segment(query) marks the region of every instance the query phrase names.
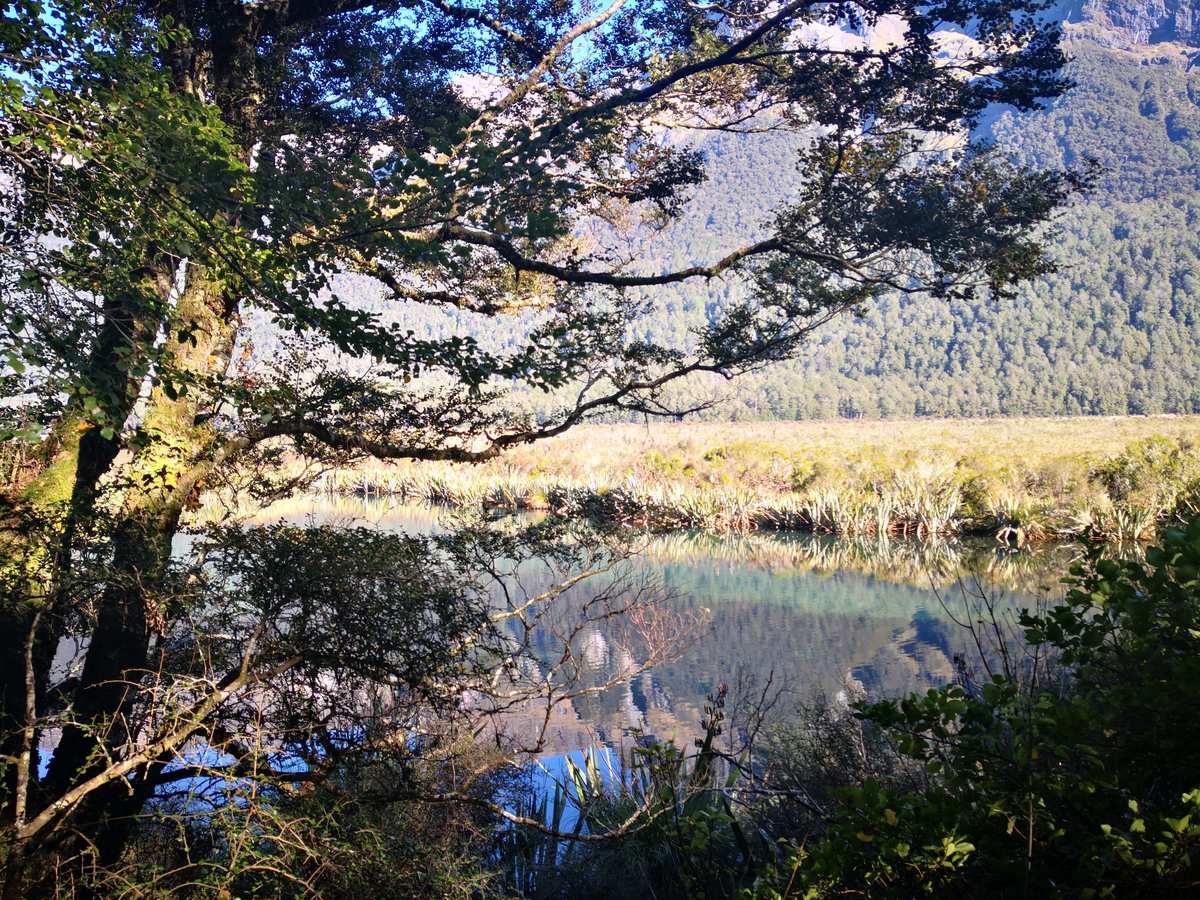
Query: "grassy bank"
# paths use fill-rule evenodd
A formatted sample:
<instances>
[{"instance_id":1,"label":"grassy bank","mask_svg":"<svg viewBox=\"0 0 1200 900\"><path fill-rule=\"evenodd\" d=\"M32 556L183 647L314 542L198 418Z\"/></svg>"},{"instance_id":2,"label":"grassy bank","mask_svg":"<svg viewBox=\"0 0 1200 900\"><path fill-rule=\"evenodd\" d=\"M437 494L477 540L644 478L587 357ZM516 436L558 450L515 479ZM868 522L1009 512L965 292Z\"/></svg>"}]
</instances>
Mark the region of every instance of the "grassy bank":
<instances>
[{"instance_id":1,"label":"grassy bank","mask_svg":"<svg viewBox=\"0 0 1200 900\"><path fill-rule=\"evenodd\" d=\"M904 534L924 536L958 533L993 534L1005 542L1020 543L1092 530L1114 540L1149 538L1160 523L1187 515L1200 504L1200 417L1105 418L880 421L860 422L678 424L589 426L547 442L519 449L485 465L372 463L324 476L316 488L333 493L389 494L406 499L469 508L532 509L658 528L698 528L712 530L798 529L849 535Z\"/></svg>"}]
</instances>

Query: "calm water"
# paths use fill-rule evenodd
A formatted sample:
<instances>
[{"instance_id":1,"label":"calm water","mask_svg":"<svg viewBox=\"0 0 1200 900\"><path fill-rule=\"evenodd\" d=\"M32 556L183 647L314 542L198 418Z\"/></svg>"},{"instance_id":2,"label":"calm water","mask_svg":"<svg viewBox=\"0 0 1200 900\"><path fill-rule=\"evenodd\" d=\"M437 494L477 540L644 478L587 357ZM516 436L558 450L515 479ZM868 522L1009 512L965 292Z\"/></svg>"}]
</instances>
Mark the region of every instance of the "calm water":
<instances>
[{"instance_id":1,"label":"calm water","mask_svg":"<svg viewBox=\"0 0 1200 900\"><path fill-rule=\"evenodd\" d=\"M1056 584L1070 560L1070 548L1047 548L1035 553L1013 553L988 544L929 544L840 540L803 535L717 536L683 533L653 539L634 564L639 572L652 575L671 595L668 605L679 613L708 617L708 622L675 658L602 695L578 699L557 715L548 753L560 753L599 742L617 744L638 733L687 743L698 732L705 696L721 683L762 685L768 677L790 691L781 708L819 695L833 699L843 693L894 694L927 688L953 678L955 654L970 654L970 635L953 620L963 617L965 600L982 585L1006 613L1060 593ZM348 500L309 500L271 510L262 518L345 522L413 533L439 530L447 514L426 508ZM630 658L609 628L589 627L579 641L588 676L598 683ZM597 582L576 587L568 599L581 603L604 586ZM548 639L536 649L548 660L561 649Z\"/></svg>"}]
</instances>

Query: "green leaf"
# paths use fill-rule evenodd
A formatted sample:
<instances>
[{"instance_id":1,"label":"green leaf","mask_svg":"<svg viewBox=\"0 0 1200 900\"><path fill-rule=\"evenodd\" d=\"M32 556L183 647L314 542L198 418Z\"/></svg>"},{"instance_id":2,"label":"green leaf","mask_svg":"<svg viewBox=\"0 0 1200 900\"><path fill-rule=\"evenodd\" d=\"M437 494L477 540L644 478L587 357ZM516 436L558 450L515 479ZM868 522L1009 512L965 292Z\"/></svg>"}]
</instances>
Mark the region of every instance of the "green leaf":
<instances>
[{"instance_id":1,"label":"green leaf","mask_svg":"<svg viewBox=\"0 0 1200 900\"><path fill-rule=\"evenodd\" d=\"M1181 833L1187 829L1190 823L1190 816L1186 815L1180 818L1175 818L1165 817L1164 820L1174 832Z\"/></svg>"}]
</instances>

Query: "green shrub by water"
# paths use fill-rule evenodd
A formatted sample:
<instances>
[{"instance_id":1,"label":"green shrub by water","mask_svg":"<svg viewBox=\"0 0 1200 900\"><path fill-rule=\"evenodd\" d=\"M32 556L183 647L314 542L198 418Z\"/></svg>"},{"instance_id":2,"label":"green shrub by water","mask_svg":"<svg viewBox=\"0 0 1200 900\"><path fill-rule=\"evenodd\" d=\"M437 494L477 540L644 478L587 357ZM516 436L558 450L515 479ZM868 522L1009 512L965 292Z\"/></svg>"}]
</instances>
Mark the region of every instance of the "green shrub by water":
<instances>
[{"instance_id":1,"label":"green shrub by water","mask_svg":"<svg viewBox=\"0 0 1200 900\"><path fill-rule=\"evenodd\" d=\"M527 889L535 896L811 898L840 897L1190 897L1200 881L1200 711L1193 694L1200 677L1200 517L1185 528L1167 528L1142 561L1117 561L1094 544L1069 578L1063 602L1021 614L1015 635L980 602L978 659L961 662L955 683L901 700L810 707L799 720L780 726L758 741L757 758L718 752L713 739L727 727L722 706L709 714L709 736L689 765L677 763L654 783L664 798L644 828L618 842L581 849ZM720 785L709 776L721 760L729 773ZM618 789L610 807L632 800Z\"/></svg>"}]
</instances>

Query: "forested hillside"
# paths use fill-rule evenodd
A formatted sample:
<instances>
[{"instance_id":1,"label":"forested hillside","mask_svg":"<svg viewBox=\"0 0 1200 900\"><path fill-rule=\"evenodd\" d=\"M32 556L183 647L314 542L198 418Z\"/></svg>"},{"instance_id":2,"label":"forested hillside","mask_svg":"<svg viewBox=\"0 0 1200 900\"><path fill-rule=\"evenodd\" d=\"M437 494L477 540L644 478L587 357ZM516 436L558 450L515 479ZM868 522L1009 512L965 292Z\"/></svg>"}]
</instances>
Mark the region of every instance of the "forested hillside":
<instances>
[{"instance_id":1,"label":"forested hillside","mask_svg":"<svg viewBox=\"0 0 1200 900\"><path fill-rule=\"evenodd\" d=\"M1100 414L1190 412L1200 409L1200 189L1200 73L1174 45L1109 49L1090 39L1096 31L1070 28L1071 71L1078 87L1048 111L1023 116L1003 115L991 125L991 138L1026 160L1043 165L1070 164L1092 156L1105 168L1094 194L1062 217L1054 240L1061 271L1024 288L1014 300L950 303L892 297L878 302L863 317L835 324L820 334L804 359L748 378L724 410L724 415L785 417L1035 414ZM679 311L685 316L702 298L683 296ZM746 169L769 165L769 159L746 160Z\"/></svg>"},{"instance_id":2,"label":"forested hillside","mask_svg":"<svg viewBox=\"0 0 1200 900\"><path fill-rule=\"evenodd\" d=\"M858 316L831 323L817 334L802 357L727 384L717 378L692 381L678 392L689 401L719 396L725 401L704 414L711 418L779 418L1183 413L1200 411L1200 248L1196 239L1200 215L1200 69L1194 65L1195 52L1179 44L1147 41L1179 35L1153 17L1138 19L1135 8L1090 6L1068 15L1067 40L1075 89L1043 113L994 116L979 132L1029 163L1053 167L1097 159L1104 171L1094 193L1061 216L1052 239L1061 271L1022 288L1014 299L948 303L921 298L885 297ZM670 269L707 261L735 235L768 221L771 208L798 182L789 135L718 135L702 142L710 178L691 199L687 215L653 240L654 252L641 254L635 238L625 248L634 258ZM693 330L744 289L737 283L699 280L653 292L653 308L641 322L646 336L684 346ZM427 307L396 310L393 304L375 304L369 283L362 281L350 293L421 335L469 334L494 347L517 346L526 326ZM1159 10L1173 23L1187 10ZM534 409L553 402L530 395Z\"/></svg>"},{"instance_id":3,"label":"forested hillside","mask_svg":"<svg viewBox=\"0 0 1200 900\"><path fill-rule=\"evenodd\" d=\"M1015 300L952 305L891 300L879 303L866 317L829 334L797 370L762 380L765 389L774 389L777 380L794 379L777 389L781 400L800 395L785 415L828 414L835 403L838 412L874 415L1141 413L1194 411L1200 401L1200 340L1197 247L1200 76L1177 65L1076 40L1071 46L1077 90L1050 112L1018 118L1004 115L995 127L996 140L1037 163L1070 163L1091 155L1099 160L1107 172L1093 197L1064 215L1056 242L1061 271L1025 288Z\"/></svg>"},{"instance_id":4,"label":"forested hillside","mask_svg":"<svg viewBox=\"0 0 1200 900\"><path fill-rule=\"evenodd\" d=\"M875 303L862 317L836 322L820 333L802 360L774 367L734 385L731 398L711 416L800 418L840 416L1133 414L1200 410L1200 163L1200 73L1176 53L1106 48L1086 38L1069 42L1076 89L1049 111L1025 116L1000 115L989 136L1025 160L1042 165L1073 164L1092 156L1105 170L1092 196L1063 215L1053 239L1062 270L1023 288L1015 299L952 303L892 296ZM769 151L751 159L727 137L718 150L720 179L745 178L748 184L727 194L748 199L758 196L751 183L755 173L771 165ZM722 296L694 284L683 290L655 324L674 332ZM739 210L710 210L707 223L746 214L753 204ZM701 257L711 234L696 231L688 250Z\"/></svg>"}]
</instances>

